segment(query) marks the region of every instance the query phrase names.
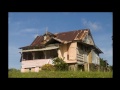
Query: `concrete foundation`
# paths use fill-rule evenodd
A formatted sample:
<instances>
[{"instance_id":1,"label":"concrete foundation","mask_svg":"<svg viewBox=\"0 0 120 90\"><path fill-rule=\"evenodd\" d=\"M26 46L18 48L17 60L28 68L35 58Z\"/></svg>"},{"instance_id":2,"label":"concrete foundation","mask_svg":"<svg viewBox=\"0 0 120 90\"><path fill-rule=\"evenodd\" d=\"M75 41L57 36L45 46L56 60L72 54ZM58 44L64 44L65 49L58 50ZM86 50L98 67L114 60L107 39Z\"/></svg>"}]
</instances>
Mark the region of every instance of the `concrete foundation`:
<instances>
[{"instance_id":1,"label":"concrete foundation","mask_svg":"<svg viewBox=\"0 0 120 90\"><path fill-rule=\"evenodd\" d=\"M39 67L35 67L35 72L39 72Z\"/></svg>"},{"instance_id":2,"label":"concrete foundation","mask_svg":"<svg viewBox=\"0 0 120 90\"><path fill-rule=\"evenodd\" d=\"M33 67L29 68L21 68L21 72L39 72L40 69L41 71L41 68L37 67Z\"/></svg>"}]
</instances>

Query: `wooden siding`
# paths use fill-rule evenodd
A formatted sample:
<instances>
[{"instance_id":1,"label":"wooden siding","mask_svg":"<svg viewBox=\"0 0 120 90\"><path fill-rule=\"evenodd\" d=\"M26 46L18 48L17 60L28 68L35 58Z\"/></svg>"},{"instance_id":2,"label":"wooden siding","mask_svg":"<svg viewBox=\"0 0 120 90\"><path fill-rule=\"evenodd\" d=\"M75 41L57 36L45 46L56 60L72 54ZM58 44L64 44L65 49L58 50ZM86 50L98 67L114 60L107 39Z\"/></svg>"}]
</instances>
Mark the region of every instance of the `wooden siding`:
<instances>
[{"instance_id":1,"label":"wooden siding","mask_svg":"<svg viewBox=\"0 0 120 90\"><path fill-rule=\"evenodd\" d=\"M88 59L89 63L92 63L92 58L91 51L88 56L89 58Z\"/></svg>"},{"instance_id":2,"label":"wooden siding","mask_svg":"<svg viewBox=\"0 0 120 90\"><path fill-rule=\"evenodd\" d=\"M89 34L88 36L89 44L94 45L94 43L91 36Z\"/></svg>"},{"instance_id":3,"label":"wooden siding","mask_svg":"<svg viewBox=\"0 0 120 90\"><path fill-rule=\"evenodd\" d=\"M92 38L89 34L85 36L83 40L83 42L91 45L94 45Z\"/></svg>"},{"instance_id":4,"label":"wooden siding","mask_svg":"<svg viewBox=\"0 0 120 90\"><path fill-rule=\"evenodd\" d=\"M84 61L84 55L82 54L77 54L77 60L80 61Z\"/></svg>"},{"instance_id":5,"label":"wooden siding","mask_svg":"<svg viewBox=\"0 0 120 90\"><path fill-rule=\"evenodd\" d=\"M87 53L85 49L86 48L80 45L77 47L77 60L83 62L87 62Z\"/></svg>"},{"instance_id":6,"label":"wooden siding","mask_svg":"<svg viewBox=\"0 0 120 90\"><path fill-rule=\"evenodd\" d=\"M92 63L97 64L99 65L100 63L99 57L97 53L96 52L92 50Z\"/></svg>"},{"instance_id":7,"label":"wooden siding","mask_svg":"<svg viewBox=\"0 0 120 90\"><path fill-rule=\"evenodd\" d=\"M96 54L93 50L92 53L92 63L96 64Z\"/></svg>"},{"instance_id":8,"label":"wooden siding","mask_svg":"<svg viewBox=\"0 0 120 90\"><path fill-rule=\"evenodd\" d=\"M67 61L67 44L64 44L60 45L60 46L58 50L58 57L62 58L63 59L65 60L63 61Z\"/></svg>"},{"instance_id":9,"label":"wooden siding","mask_svg":"<svg viewBox=\"0 0 120 90\"><path fill-rule=\"evenodd\" d=\"M77 44L78 43L74 42L70 44L69 48L68 52L69 50L69 60L76 60L77 58L77 54L76 47L77 49Z\"/></svg>"}]
</instances>

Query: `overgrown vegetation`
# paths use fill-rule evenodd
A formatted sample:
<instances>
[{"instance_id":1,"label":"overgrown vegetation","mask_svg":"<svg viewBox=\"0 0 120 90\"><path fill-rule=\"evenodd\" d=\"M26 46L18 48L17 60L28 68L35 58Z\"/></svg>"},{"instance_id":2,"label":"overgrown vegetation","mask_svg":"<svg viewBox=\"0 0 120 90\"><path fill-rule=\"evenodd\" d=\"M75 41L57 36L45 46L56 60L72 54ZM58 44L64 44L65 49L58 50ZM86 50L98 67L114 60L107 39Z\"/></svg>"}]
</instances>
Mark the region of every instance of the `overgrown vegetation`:
<instances>
[{"instance_id":1,"label":"overgrown vegetation","mask_svg":"<svg viewBox=\"0 0 120 90\"><path fill-rule=\"evenodd\" d=\"M53 63L55 68L55 70L64 71L68 70L68 64L64 62L65 61L61 58L57 57L53 59Z\"/></svg>"},{"instance_id":2,"label":"overgrown vegetation","mask_svg":"<svg viewBox=\"0 0 120 90\"><path fill-rule=\"evenodd\" d=\"M103 58L100 58L100 71L113 71L113 67L108 64L106 59L105 61Z\"/></svg>"},{"instance_id":3,"label":"overgrown vegetation","mask_svg":"<svg viewBox=\"0 0 120 90\"><path fill-rule=\"evenodd\" d=\"M50 64L46 64L44 65L43 65L41 69L47 71L54 71L55 69L56 68L52 65Z\"/></svg>"}]
</instances>

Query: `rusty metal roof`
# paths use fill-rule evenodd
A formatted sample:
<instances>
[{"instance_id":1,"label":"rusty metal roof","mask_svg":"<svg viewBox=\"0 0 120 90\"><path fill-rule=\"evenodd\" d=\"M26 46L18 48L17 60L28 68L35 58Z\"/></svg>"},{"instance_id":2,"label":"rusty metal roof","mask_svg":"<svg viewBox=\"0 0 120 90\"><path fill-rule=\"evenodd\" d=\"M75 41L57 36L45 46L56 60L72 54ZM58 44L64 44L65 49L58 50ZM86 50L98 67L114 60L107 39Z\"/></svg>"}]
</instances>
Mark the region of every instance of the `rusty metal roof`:
<instances>
[{"instance_id":1,"label":"rusty metal roof","mask_svg":"<svg viewBox=\"0 0 120 90\"><path fill-rule=\"evenodd\" d=\"M57 38L64 41L70 41L77 40L81 40L85 37L89 30L90 29L86 29L82 30L77 30L66 32L64 32L56 34L56 38Z\"/></svg>"},{"instance_id":2,"label":"rusty metal roof","mask_svg":"<svg viewBox=\"0 0 120 90\"><path fill-rule=\"evenodd\" d=\"M31 49L44 48L46 43L51 40L53 40L53 39L62 43L66 43L67 42L68 43L73 41L77 41L76 40L81 42L82 43L81 41L85 38L88 33L92 34L91 33L89 29L84 29L80 30L75 30L66 32L56 33L58 34L53 34L49 32L48 31L47 35L51 37L47 37L45 41L44 38L44 37L46 34L40 36L37 36L33 42L31 43L32 44L24 47L20 47L19 49ZM90 45L99 51L99 53L103 53L97 46L93 45ZM92 35L91 36L92 38ZM94 40L93 41L94 43Z\"/></svg>"},{"instance_id":3,"label":"rusty metal roof","mask_svg":"<svg viewBox=\"0 0 120 90\"><path fill-rule=\"evenodd\" d=\"M84 39L84 38L89 31L89 29L83 29L81 30L76 30L65 32L58 33L53 35L49 32L49 34L53 36L54 39L60 40L64 42L65 40L67 42L76 40L80 40ZM23 47L19 48L21 49L24 48L28 47L26 48L30 47L29 48L36 46L42 46L40 45L44 44L44 36L45 34L41 36L37 36L33 42L32 41L31 45Z\"/></svg>"},{"instance_id":4,"label":"rusty metal roof","mask_svg":"<svg viewBox=\"0 0 120 90\"><path fill-rule=\"evenodd\" d=\"M55 37L53 37L64 42L65 41L71 41L76 40L80 40L84 39L84 38L87 34L89 30L87 29L83 29L85 30L77 30L65 32L60 32L62 33L55 34ZM35 40L34 40L30 46L34 46L38 45L39 46L44 40L44 36L37 36Z\"/></svg>"},{"instance_id":5,"label":"rusty metal roof","mask_svg":"<svg viewBox=\"0 0 120 90\"><path fill-rule=\"evenodd\" d=\"M34 46L38 45L39 46L43 40L45 38L42 36L37 36L35 40L34 40L30 46Z\"/></svg>"}]
</instances>

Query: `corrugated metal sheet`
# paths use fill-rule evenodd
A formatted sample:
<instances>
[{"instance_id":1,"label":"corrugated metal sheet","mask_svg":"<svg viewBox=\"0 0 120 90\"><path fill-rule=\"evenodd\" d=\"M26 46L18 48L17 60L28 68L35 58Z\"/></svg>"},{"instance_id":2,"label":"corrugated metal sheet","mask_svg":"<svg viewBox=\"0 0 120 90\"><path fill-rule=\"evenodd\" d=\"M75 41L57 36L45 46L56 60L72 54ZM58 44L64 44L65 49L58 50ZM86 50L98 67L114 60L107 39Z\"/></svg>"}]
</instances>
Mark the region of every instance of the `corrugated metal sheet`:
<instances>
[{"instance_id":1,"label":"corrugated metal sheet","mask_svg":"<svg viewBox=\"0 0 120 90\"><path fill-rule=\"evenodd\" d=\"M64 32L56 34L57 37L55 37L64 41L72 41L76 39L81 39L79 38L83 39L84 38L86 34L82 37L81 37L84 32L87 33L86 30L76 30L74 31ZM76 36L77 36L77 37L76 38Z\"/></svg>"},{"instance_id":2,"label":"corrugated metal sheet","mask_svg":"<svg viewBox=\"0 0 120 90\"><path fill-rule=\"evenodd\" d=\"M50 50L59 48L60 47L53 46L52 47L48 47L40 49L32 49L26 50L22 50L22 52L28 52L35 51L39 51Z\"/></svg>"},{"instance_id":3,"label":"corrugated metal sheet","mask_svg":"<svg viewBox=\"0 0 120 90\"><path fill-rule=\"evenodd\" d=\"M30 46L40 45L44 38L43 36L37 36L35 40L34 40Z\"/></svg>"},{"instance_id":4,"label":"corrugated metal sheet","mask_svg":"<svg viewBox=\"0 0 120 90\"><path fill-rule=\"evenodd\" d=\"M53 34L49 32L48 31L48 35L50 35L50 36L49 39L46 40L50 41L48 40L52 40L50 38L54 38L56 40L62 42L60 43L67 42L71 42L75 40L83 40L90 31L89 29L83 29L81 30L77 30L65 32L57 33L58 34ZM43 48L45 43L48 42L46 41L44 41L44 35L47 35L45 34L42 36L37 36L33 42L32 41L31 45L24 47L19 48L22 49L26 48L25 49L27 48L30 49L31 48L32 49L34 47ZM93 47L96 47L96 48L101 54L102 52L100 49L95 46Z\"/></svg>"},{"instance_id":5,"label":"corrugated metal sheet","mask_svg":"<svg viewBox=\"0 0 120 90\"><path fill-rule=\"evenodd\" d=\"M72 41L74 39L73 32L73 31L69 32L58 33L56 38L60 39L64 41Z\"/></svg>"},{"instance_id":6,"label":"corrugated metal sheet","mask_svg":"<svg viewBox=\"0 0 120 90\"><path fill-rule=\"evenodd\" d=\"M87 33L85 32L90 30L86 29L83 29L85 30L77 30L65 32L63 32L56 34L52 35L57 41L57 39L63 41L64 42L65 41L69 42L70 41L77 40L75 39L79 40L84 38L85 36L84 34L83 36L84 32ZM33 42L32 42L30 46L28 46L22 47L19 49L26 48L33 48L31 46L42 46L40 45L44 43L44 37L45 33L43 36L37 36ZM48 32L48 34L49 34L49 33ZM50 35L51 35L51 34L50 33Z\"/></svg>"}]
</instances>

